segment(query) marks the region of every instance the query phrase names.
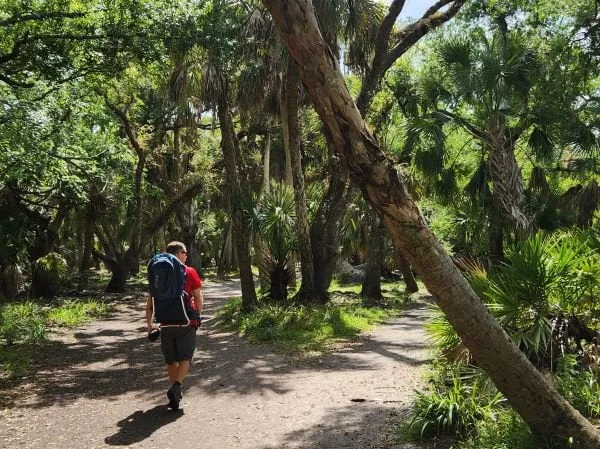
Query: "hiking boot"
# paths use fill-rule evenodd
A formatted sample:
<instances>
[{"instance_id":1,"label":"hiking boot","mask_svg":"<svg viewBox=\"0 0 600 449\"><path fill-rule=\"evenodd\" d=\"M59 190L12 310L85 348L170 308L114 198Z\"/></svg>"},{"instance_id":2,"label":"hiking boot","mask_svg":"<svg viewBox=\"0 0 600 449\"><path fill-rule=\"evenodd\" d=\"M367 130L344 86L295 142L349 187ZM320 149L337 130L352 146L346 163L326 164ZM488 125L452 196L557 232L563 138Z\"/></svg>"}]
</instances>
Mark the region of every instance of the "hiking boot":
<instances>
[{"instance_id":1,"label":"hiking boot","mask_svg":"<svg viewBox=\"0 0 600 449\"><path fill-rule=\"evenodd\" d=\"M182 398L181 389L181 385L178 383L174 383L167 392L167 396L169 400L168 407L175 411L179 409L179 404Z\"/></svg>"}]
</instances>

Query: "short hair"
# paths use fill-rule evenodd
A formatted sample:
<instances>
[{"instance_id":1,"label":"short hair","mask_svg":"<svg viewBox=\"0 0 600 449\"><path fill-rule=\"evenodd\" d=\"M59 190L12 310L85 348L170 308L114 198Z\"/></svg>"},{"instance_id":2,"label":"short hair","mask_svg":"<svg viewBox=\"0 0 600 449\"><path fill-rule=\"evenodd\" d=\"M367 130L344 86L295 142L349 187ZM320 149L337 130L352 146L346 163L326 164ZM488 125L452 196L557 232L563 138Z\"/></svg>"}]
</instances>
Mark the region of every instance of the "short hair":
<instances>
[{"instance_id":1,"label":"short hair","mask_svg":"<svg viewBox=\"0 0 600 449\"><path fill-rule=\"evenodd\" d=\"M186 247L184 243L177 241L173 241L169 243L168 244L166 248L166 252L172 254L176 255L178 253L183 251L184 252L186 251Z\"/></svg>"}]
</instances>

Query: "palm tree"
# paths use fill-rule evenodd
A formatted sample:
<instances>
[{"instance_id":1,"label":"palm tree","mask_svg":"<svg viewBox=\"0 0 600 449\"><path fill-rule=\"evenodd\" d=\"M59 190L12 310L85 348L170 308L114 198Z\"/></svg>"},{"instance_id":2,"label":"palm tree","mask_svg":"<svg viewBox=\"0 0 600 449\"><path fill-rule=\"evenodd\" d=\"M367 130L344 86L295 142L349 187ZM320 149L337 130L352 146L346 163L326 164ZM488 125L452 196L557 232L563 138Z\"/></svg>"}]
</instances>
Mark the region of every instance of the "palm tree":
<instances>
[{"instance_id":1,"label":"palm tree","mask_svg":"<svg viewBox=\"0 0 600 449\"><path fill-rule=\"evenodd\" d=\"M452 170L444 165L447 155L444 129L452 127L459 128L480 144L481 162L465 190L479 196L487 206L491 259L497 261L503 258L503 234L507 228L523 238L532 231L533 217L528 213L522 173L515 154L518 143L527 139L528 156L534 160L553 160L555 141L558 141L561 127L572 115L566 110L559 112L555 109L570 107L564 104L552 106L555 99L539 94L542 87L548 88L547 78L553 75L545 72L540 56L528 48L523 38L516 33L508 34L503 21L499 20L499 30L490 40L477 31L469 40L460 38L443 42L436 48L440 68L422 79L416 92L408 93L406 84L397 85L395 90L399 92L399 101L408 117L406 149L419 165L455 184ZM488 191L487 180L491 181L492 189Z\"/></svg>"},{"instance_id":2,"label":"palm tree","mask_svg":"<svg viewBox=\"0 0 600 449\"><path fill-rule=\"evenodd\" d=\"M295 201L293 191L283 183L274 183L266 194L262 195L257 201L248 201L244 210L249 222L252 233L260 238L263 243L261 246L264 253L260 260L262 277L261 284L266 286L263 290L265 297L272 301L285 301L288 297L288 287L291 280L291 272L293 268L291 264L292 256L298 248L298 241L296 229Z\"/></svg>"}]
</instances>

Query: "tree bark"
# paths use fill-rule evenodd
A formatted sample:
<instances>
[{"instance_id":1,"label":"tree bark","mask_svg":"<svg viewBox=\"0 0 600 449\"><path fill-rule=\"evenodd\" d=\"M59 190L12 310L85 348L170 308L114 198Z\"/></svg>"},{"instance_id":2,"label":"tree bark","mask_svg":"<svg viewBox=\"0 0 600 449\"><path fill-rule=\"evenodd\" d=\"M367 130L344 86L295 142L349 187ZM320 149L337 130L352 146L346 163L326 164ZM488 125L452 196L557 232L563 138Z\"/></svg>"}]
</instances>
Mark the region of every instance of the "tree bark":
<instances>
[{"instance_id":1,"label":"tree bark","mask_svg":"<svg viewBox=\"0 0 600 449\"><path fill-rule=\"evenodd\" d=\"M85 228L83 231L82 254L79 267L79 272L82 273L87 271L92 265L92 250L94 239L95 218L94 217L94 207L91 199L86 206L85 219Z\"/></svg>"},{"instance_id":2,"label":"tree bark","mask_svg":"<svg viewBox=\"0 0 600 449\"><path fill-rule=\"evenodd\" d=\"M314 269L308 217L306 196L304 184L304 176L302 167L299 136L299 129L298 108L300 80L295 62L290 58L288 64L285 83L286 85L284 102L287 104L288 134L289 153L291 164L296 216L296 224L298 235L298 250L302 275L300 288L295 298L297 302L311 302L315 300Z\"/></svg>"},{"instance_id":3,"label":"tree bark","mask_svg":"<svg viewBox=\"0 0 600 449\"><path fill-rule=\"evenodd\" d=\"M439 242L427 226L418 208L403 185L392 160L383 153L361 117L347 89L342 75L332 60L320 34L310 0L264 0L272 15L283 41L300 68L301 75L312 102L334 142L337 152L349 169L352 180L359 186L368 202L378 211L394 242L405 254L450 322L478 362L534 432L564 443L571 437L575 448L592 449L600 448L600 433L545 381L543 377L512 342L509 337L467 283Z\"/></svg>"}]
</instances>

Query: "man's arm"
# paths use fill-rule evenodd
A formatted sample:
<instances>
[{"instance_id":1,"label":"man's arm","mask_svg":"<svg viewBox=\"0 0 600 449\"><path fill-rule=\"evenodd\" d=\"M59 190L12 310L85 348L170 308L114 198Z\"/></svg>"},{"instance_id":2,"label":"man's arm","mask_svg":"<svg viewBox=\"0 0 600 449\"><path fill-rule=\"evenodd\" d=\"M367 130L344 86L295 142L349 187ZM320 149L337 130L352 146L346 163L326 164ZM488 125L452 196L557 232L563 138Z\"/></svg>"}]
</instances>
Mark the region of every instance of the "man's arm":
<instances>
[{"instance_id":1,"label":"man's arm","mask_svg":"<svg viewBox=\"0 0 600 449\"><path fill-rule=\"evenodd\" d=\"M201 291L201 288L198 288L192 291L192 293L195 304L199 314L202 315L203 307L203 295Z\"/></svg>"},{"instance_id":2,"label":"man's arm","mask_svg":"<svg viewBox=\"0 0 600 449\"><path fill-rule=\"evenodd\" d=\"M151 295L148 295L147 298L145 307L146 315L147 332L150 333L150 332L153 328L152 324L153 310L153 303L152 299L153 299Z\"/></svg>"}]
</instances>

